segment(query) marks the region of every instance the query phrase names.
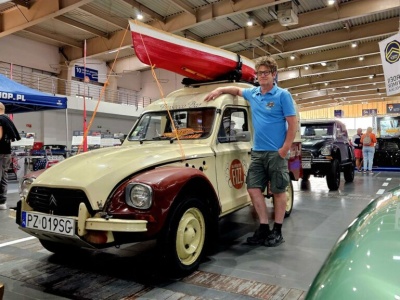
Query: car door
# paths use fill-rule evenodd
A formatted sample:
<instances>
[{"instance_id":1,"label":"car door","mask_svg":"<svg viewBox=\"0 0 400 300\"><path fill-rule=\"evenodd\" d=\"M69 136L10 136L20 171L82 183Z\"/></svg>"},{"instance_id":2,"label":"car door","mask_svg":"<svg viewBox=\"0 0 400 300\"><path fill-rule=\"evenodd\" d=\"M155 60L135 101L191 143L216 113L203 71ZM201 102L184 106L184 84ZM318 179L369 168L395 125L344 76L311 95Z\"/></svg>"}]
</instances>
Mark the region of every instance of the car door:
<instances>
[{"instance_id":1,"label":"car door","mask_svg":"<svg viewBox=\"0 0 400 300\"><path fill-rule=\"evenodd\" d=\"M215 138L214 149L216 157L216 169L218 192L222 209L222 214L225 214L241 206L247 205L250 199L247 192L246 183L247 172L250 162L251 148L252 144L249 130L249 115L247 107L226 107L220 116L216 123L219 127ZM243 141L241 137L246 135L250 138Z\"/></svg>"},{"instance_id":2,"label":"car door","mask_svg":"<svg viewBox=\"0 0 400 300\"><path fill-rule=\"evenodd\" d=\"M335 132L336 138L336 144L338 148L339 146L341 157L341 161L344 162L354 159L353 158L349 152L350 147L346 128L344 124L336 123L336 134Z\"/></svg>"}]
</instances>

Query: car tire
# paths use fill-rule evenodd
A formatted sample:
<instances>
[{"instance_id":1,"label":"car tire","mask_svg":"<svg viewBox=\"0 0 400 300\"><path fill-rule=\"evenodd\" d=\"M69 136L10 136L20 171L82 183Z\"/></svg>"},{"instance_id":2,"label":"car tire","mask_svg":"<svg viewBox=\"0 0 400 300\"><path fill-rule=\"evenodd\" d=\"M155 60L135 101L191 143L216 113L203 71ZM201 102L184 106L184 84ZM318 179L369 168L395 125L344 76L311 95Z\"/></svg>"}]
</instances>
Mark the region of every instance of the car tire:
<instances>
[{"instance_id":1,"label":"car tire","mask_svg":"<svg viewBox=\"0 0 400 300\"><path fill-rule=\"evenodd\" d=\"M329 190L334 191L338 190L338 189L340 185L340 170L339 161L336 159L332 160L331 169L326 176L326 180Z\"/></svg>"},{"instance_id":2,"label":"car tire","mask_svg":"<svg viewBox=\"0 0 400 300\"><path fill-rule=\"evenodd\" d=\"M354 163L351 163L350 166L346 166L344 170L344 178L346 182L352 182L354 181L355 171L355 167Z\"/></svg>"},{"instance_id":3,"label":"car tire","mask_svg":"<svg viewBox=\"0 0 400 300\"><path fill-rule=\"evenodd\" d=\"M164 267L169 276L177 277L186 276L197 269L204 255L206 247L208 235L208 225L210 224L204 203L197 198L193 197L188 197L177 206L170 215L160 236L157 241L157 246L160 253L161 262Z\"/></svg>"}]
</instances>

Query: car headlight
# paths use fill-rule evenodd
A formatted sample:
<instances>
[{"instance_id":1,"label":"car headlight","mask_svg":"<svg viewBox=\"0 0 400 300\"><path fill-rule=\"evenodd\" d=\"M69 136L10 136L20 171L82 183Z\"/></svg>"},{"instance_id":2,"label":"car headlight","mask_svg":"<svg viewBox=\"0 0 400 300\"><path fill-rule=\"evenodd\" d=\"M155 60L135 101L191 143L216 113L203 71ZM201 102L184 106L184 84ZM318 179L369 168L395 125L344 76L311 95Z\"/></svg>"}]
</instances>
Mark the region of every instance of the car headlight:
<instances>
[{"instance_id":1,"label":"car headlight","mask_svg":"<svg viewBox=\"0 0 400 300\"><path fill-rule=\"evenodd\" d=\"M321 155L328 156L332 155L331 154L331 152L332 148L331 145L326 145L324 146L320 149Z\"/></svg>"},{"instance_id":2,"label":"car headlight","mask_svg":"<svg viewBox=\"0 0 400 300\"><path fill-rule=\"evenodd\" d=\"M151 206L152 202L152 190L150 186L142 184L135 183L131 183L127 185L126 189L126 193L125 200L128 205L139 209L147 209Z\"/></svg>"},{"instance_id":3,"label":"car headlight","mask_svg":"<svg viewBox=\"0 0 400 300\"><path fill-rule=\"evenodd\" d=\"M20 195L25 198L27 197L29 190L32 184L35 179L36 178L31 177L29 178L27 178L23 179L20 185Z\"/></svg>"}]
</instances>

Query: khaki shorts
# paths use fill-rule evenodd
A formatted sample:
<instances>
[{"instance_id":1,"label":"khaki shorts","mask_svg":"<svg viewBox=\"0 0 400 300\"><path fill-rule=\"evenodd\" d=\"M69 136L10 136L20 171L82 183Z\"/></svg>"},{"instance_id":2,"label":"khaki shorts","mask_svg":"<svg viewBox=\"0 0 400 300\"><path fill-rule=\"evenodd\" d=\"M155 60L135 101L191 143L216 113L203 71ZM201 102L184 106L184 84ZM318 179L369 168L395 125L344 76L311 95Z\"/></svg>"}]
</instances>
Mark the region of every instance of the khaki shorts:
<instances>
[{"instance_id":1,"label":"khaki shorts","mask_svg":"<svg viewBox=\"0 0 400 300\"><path fill-rule=\"evenodd\" d=\"M251 158L251 163L248 172L246 181L247 189L252 188L260 188L263 192L267 186L269 180L270 182L270 191L275 194L281 193L285 192L287 187L289 183L290 178L288 168L288 158L281 158L277 151L252 151Z\"/></svg>"}]
</instances>

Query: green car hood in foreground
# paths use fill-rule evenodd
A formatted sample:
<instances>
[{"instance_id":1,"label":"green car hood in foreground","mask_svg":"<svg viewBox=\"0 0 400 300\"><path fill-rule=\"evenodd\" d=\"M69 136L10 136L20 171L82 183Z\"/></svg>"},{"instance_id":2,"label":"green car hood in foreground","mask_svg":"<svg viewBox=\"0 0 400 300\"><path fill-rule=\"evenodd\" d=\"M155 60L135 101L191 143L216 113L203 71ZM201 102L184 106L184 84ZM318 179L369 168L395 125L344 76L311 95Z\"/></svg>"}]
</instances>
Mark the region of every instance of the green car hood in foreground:
<instances>
[{"instance_id":1,"label":"green car hood in foreground","mask_svg":"<svg viewBox=\"0 0 400 300\"><path fill-rule=\"evenodd\" d=\"M128 146L114 147L95 150L73 156L53 166L41 174L34 182L32 186L40 186L66 188L75 188L84 190L93 206L95 208L100 201L104 201L119 182L128 177L132 174L144 169L176 162L182 162L182 156L179 145L176 141L173 145L168 141L161 142L145 142L141 145L138 141ZM213 152L209 146L194 144L182 144L186 159L202 157L213 156Z\"/></svg>"},{"instance_id":2,"label":"green car hood in foreground","mask_svg":"<svg viewBox=\"0 0 400 300\"><path fill-rule=\"evenodd\" d=\"M400 299L400 188L397 188L373 200L350 225L337 242L314 280L307 294L306 299L336 300L359 299Z\"/></svg>"}]
</instances>

